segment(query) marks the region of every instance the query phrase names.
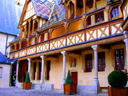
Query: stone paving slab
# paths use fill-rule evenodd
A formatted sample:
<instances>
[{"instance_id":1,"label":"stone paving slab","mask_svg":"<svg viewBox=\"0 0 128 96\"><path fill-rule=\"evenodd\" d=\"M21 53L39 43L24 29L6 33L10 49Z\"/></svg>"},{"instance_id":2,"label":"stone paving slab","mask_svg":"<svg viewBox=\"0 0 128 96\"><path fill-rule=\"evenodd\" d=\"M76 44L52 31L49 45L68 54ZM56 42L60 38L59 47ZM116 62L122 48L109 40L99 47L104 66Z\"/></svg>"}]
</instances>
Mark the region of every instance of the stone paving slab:
<instances>
[{"instance_id":1,"label":"stone paving slab","mask_svg":"<svg viewBox=\"0 0 128 96\"><path fill-rule=\"evenodd\" d=\"M0 96L109 96L106 94L97 94L99 95L91 94L82 94L68 95L64 95L63 92L57 91L51 91L37 90L33 89L29 90L25 90L21 88L14 87L10 87L4 88L0 87Z\"/></svg>"}]
</instances>

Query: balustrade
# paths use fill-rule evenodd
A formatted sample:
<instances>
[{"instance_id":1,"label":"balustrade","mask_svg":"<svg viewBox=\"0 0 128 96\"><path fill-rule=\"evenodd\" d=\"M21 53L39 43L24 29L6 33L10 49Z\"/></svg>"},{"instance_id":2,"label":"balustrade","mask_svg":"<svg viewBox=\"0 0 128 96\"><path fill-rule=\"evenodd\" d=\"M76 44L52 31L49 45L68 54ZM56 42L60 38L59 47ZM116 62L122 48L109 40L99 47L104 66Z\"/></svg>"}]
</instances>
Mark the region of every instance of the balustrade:
<instances>
[{"instance_id":1,"label":"balustrade","mask_svg":"<svg viewBox=\"0 0 128 96\"><path fill-rule=\"evenodd\" d=\"M64 47L69 45L78 44L82 42L89 41L87 40L92 40L94 39L103 37L119 33L123 32L122 28L121 27L122 21L121 19L117 22L114 21L110 23L109 22L101 25L98 25L94 27L84 29L76 32L68 33L65 35L55 38L54 38L50 40L48 40L38 44L30 46L29 48L29 46L26 48L20 49L17 51L11 52L10 55L11 60L12 58L16 58L24 56L29 55L36 53L54 49Z\"/></svg>"}]
</instances>

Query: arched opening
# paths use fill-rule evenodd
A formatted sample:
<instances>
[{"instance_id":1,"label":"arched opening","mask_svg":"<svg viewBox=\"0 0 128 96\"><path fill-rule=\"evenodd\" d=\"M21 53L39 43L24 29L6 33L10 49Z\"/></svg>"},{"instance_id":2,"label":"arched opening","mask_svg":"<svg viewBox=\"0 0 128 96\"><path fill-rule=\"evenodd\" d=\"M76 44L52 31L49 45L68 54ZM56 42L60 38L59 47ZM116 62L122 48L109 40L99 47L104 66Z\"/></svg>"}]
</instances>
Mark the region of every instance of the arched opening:
<instances>
[{"instance_id":1,"label":"arched opening","mask_svg":"<svg viewBox=\"0 0 128 96\"><path fill-rule=\"evenodd\" d=\"M111 18L114 18L120 16L119 11L119 10L118 6L117 6L113 8L111 12Z\"/></svg>"},{"instance_id":2,"label":"arched opening","mask_svg":"<svg viewBox=\"0 0 128 96\"><path fill-rule=\"evenodd\" d=\"M53 30L52 33L52 38L54 38L65 34L65 28L64 27L60 27L58 28Z\"/></svg>"},{"instance_id":3,"label":"arched opening","mask_svg":"<svg viewBox=\"0 0 128 96\"><path fill-rule=\"evenodd\" d=\"M70 23L68 29L68 33L79 30L83 28L84 28L83 25L83 21L81 20L77 20L77 21Z\"/></svg>"},{"instance_id":4,"label":"arched opening","mask_svg":"<svg viewBox=\"0 0 128 96\"><path fill-rule=\"evenodd\" d=\"M74 5L71 1L68 7L68 12L67 10L68 14L67 12L68 16L68 20L75 18L74 17Z\"/></svg>"},{"instance_id":5,"label":"arched opening","mask_svg":"<svg viewBox=\"0 0 128 96\"><path fill-rule=\"evenodd\" d=\"M77 0L77 16L80 16L84 14L83 1L84 0Z\"/></svg>"},{"instance_id":6,"label":"arched opening","mask_svg":"<svg viewBox=\"0 0 128 96\"><path fill-rule=\"evenodd\" d=\"M86 22L87 26L90 25L91 25L91 16L88 16Z\"/></svg>"}]
</instances>

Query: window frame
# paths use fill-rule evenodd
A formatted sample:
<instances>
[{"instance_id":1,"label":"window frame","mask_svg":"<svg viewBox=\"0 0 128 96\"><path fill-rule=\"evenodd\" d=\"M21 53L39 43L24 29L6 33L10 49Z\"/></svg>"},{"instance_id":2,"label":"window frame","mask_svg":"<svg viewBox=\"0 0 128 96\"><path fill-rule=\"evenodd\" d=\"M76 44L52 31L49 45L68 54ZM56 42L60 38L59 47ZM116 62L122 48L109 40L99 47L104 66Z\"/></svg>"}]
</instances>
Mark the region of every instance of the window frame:
<instances>
[{"instance_id":1,"label":"window frame","mask_svg":"<svg viewBox=\"0 0 128 96\"><path fill-rule=\"evenodd\" d=\"M2 77L3 67L0 67L0 72L1 70L0 74L1 72L0 77L1 79Z\"/></svg>"},{"instance_id":2,"label":"window frame","mask_svg":"<svg viewBox=\"0 0 128 96\"><path fill-rule=\"evenodd\" d=\"M126 68L123 69L122 67L121 56L123 56L124 66L125 68L125 60L124 53L124 49L123 48L121 49L116 49L115 52L115 69L118 70L124 70ZM116 56L117 56L119 56L120 62L120 69L117 69L117 68ZM116 55L116 50L119 50L119 55ZM120 53L121 50L123 50L123 55L121 54Z\"/></svg>"},{"instance_id":3,"label":"window frame","mask_svg":"<svg viewBox=\"0 0 128 96\"><path fill-rule=\"evenodd\" d=\"M93 64L92 55L93 54L86 54L85 57L85 72L93 72L92 71L93 65L92 67ZM89 60L89 71L87 69L87 60ZM88 57L88 58L87 59L87 57ZM92 64L91 64L91 63L92 63Z\"/></svg>"},{"instance_id":4,"label":"window frame","mask_svg":"<svg viewBox=\"0 0 128 96\"><path fill-rule=\"evenodd\" d=\"M96 23L104 21L104 12L102 11L100 12L95 14L95 23Z\"/></svg>"},{"instance_id":5,"label":"window frame","mask_svg":"<svg viewBox=\"0 0 128 96\"><path fill-rule=\"evenodd\" d=\"M105 67L104 69L103 66L106 66L105 53L106 52L99 52L98 55L98 71L105 71ZM101 64L99 64L99 59L101 59ZM101 70L99 70L99 65L101 65ZM105 60L103 65L103 58ZM101 54L101 58L100 56ZM103 57L103 55L104 55L104 56Z\"/></svg>"},{"instance_id":6,"label":"window frame","mask_svg":"<svg viewBox=\"0 0 128 96\"><path fill-rule=\"evenodd\" d=\"M116 7L113 7L111 13L111 18L115 18L120 16L119 9L117 5ZM118 10L116 10L117 8ZM113 14L114 12L114 16Z\"/></svg>"}]
</instances>

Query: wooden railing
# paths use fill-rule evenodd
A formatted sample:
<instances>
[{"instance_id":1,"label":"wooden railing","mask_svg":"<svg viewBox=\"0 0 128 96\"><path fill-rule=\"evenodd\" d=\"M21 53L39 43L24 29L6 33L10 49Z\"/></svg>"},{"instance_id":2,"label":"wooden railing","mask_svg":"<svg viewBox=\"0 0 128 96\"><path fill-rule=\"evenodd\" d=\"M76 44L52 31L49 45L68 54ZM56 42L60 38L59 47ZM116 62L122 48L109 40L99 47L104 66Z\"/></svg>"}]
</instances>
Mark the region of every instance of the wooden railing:
<instances>
[{"instance_id":1,"label":"wooden railing","mask_svg":"<svg viewBox=\"0 0 128 96\"><path fill-rule=\"evenodd\" d=\"M119 33L123 32L122 27L121 29L122 19L121 19L117 21L115 21L107 22L96 26L94 27L82 29L75 32L69 33L59 37L51 39L35 45L29 46L27 48L21 49L17 51L13 52L10 53L10 58L13 59L11 58L16 58L24 56L33 54L46 51L49 50L49 51L55 49L60 48L71 45L76 44L78 44L85 41L92 40L94 39L103 37L108 36Z\"/></svg>"}]
</instances>

